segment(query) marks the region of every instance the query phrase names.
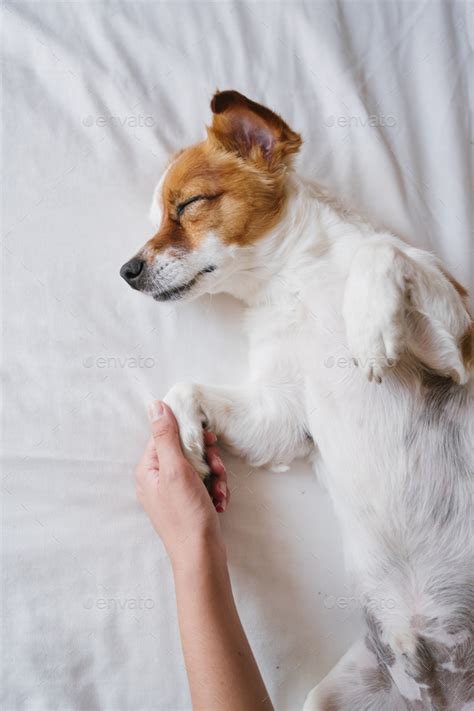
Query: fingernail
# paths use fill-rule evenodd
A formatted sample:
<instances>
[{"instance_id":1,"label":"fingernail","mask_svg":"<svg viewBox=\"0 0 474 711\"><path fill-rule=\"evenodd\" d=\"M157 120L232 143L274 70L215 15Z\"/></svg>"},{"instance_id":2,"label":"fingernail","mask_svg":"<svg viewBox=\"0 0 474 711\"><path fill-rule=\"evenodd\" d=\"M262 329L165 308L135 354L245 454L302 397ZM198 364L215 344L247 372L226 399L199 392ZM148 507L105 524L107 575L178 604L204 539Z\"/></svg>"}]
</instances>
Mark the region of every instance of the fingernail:
<instances>
[{"instance_id":1,"label":"fingernail","mask_svg":"<svg viewBox=\"0 0 474 711\"><path fill-rule=\"evenodd\" d=\"M216 506L216 510L218 513L222 513L224 512L226 507L226 503L225 500Z\"/></svg>"},{"instance_id":2,"label":"fingernail","mask_svg":"<svg viewBox=\"0 0 474 711\"><path fill-rule=\"evenodd\" d=\"M159 401L150 402L147 409L149 418L152 423L157 421L162 417L164 413L164 409L163 404Z\"/></svg>"},{"instance_id":3,"label":"fingernail","mask_svg":"<svg viewBox=\"0 0 474 711\"><path fill-rule=\"evenodd\" d=\"M225 482L221 482L217 485L217 489L221 496L225 499L227 498L227 486Z\"/></svg>"},{"instance_id":4,"label":"fingernail","mask_svg":"<svg viewBox=\"0 0 474 711\"><path fill-rule=\"evenodd\" d=\"M223 462L219 456L218 455L215 459L215 464L223 471L225 471L224 463Z\"/></svg>"}]
</instances>

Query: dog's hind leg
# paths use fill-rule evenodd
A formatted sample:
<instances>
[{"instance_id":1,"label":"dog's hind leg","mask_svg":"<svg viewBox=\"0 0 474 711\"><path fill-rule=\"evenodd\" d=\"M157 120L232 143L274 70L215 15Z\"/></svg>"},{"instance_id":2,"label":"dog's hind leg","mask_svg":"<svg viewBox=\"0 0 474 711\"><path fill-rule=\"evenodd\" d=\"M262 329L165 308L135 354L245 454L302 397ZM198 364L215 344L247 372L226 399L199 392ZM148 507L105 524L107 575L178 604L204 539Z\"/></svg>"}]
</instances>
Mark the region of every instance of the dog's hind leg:
<instances>
[{"instance_id":1,"label":"dog's hind leg","mask_svg":"<svg viewBox=\"0 0 474 711\"><path fill-rule=\"evenodd\" d=\"M329 673L308 695L304 705L303 711L406 711L407 706L392 680L390 673L386 666L378 660L374 652L369 648L363 639L354 644Z\"/></svg>"}]
</instances>

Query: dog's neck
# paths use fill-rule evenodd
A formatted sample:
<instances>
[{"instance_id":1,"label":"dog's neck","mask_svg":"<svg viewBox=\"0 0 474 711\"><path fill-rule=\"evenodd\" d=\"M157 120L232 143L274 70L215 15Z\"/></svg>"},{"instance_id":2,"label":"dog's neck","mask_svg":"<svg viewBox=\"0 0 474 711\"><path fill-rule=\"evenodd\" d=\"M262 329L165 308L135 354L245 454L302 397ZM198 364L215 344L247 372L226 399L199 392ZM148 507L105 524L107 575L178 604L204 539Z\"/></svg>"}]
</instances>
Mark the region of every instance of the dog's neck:
<instances>
[{"instance_id":1,"label":"dog's neck","mask_svg":"<svg viewBox=\"0 0 474 711\"><path fill-rule=\"evenodd\" d=\"M313 268L318 259L327 254L334 240L334 228L343 221L339 205L317 186L295 174L291 174L288 181L288 201L283 217L273 230L256 244L247 248L242 260L243 266L222 284L221 290L228 293L254 307L262 304L277 303L291 293L298 294L304 274Z\"/></svg>"}]
</instances>

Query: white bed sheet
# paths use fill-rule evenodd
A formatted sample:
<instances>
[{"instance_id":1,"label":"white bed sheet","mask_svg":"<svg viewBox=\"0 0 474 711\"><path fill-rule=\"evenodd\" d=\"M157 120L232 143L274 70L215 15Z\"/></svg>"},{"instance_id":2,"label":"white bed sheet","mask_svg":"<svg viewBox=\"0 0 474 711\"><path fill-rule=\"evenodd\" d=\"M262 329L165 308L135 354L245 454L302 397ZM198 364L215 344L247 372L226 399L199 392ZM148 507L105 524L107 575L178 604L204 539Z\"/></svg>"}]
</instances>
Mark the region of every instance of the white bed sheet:
<instances>
[{"instance_id":1,"label":"white bed sheet","mask_svg":"<svg viewBox=\"0 0 474 711\"><path fill-rule=\"evenodd\" d=\"M234 88L278 110L305 138L300 167L375 216L376 220L419 246L434 248L461 282L472 286L468 96L469 23L472 4L427 2L200 3L196 2L8 2L3 7L4 74L3 332L4 393L3 464L3 707L6 711L188 709L190 705L178 635L170 567L161 544L135 502L131 471L148 433L144 403L163 394L177 379L238 383L246 373L245 343L240 330L241 305L226 296L184 305L158 305L131 291L118 276L119 267L152 234L146 217L151 191L170 152L202 137L214 89ZM233 504L222 519L238 608L277 709L299 709L309 688L324 675L360 631L360 612L344 577L338 528L330 502L304 463L283 474L255 471L228 457Z\"/></svg>"}]
</instances>

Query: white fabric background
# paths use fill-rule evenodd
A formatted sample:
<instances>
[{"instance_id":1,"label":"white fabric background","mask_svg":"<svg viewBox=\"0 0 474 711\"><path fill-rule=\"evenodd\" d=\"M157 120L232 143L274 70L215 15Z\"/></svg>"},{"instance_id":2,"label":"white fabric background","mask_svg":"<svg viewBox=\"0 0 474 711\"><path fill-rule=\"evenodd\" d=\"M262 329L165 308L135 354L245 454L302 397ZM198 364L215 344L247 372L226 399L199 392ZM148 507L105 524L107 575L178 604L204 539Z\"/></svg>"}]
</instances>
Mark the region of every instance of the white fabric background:
<instances>
[{"instance_id":1,"label":"white fabric background","mask_svg":"<svg viewBox=\"0 0 474 711\"><path fill-rule=\"evenodd\" d=\"M224 296L187 305L159 305L131 291L119 277L119 268L152 233L146 217L152 190L169 153L202 137L214 89L234 88L275 109L305 138L300 167L375 216L376 220L416 244L434 249L462 283L472 286L468 88L469 26L472 4L427 2L208 3L204 2L7 2L2 9L5 64L3 92L3 361L4 365L3 492L3 708L8 711L189 709L189 698L179 643L170 568L161 544L135 502L131 471L148 433L144 403L163 394L177 379L238 383L246 371L245 345L240 328L241 305ZM330 503L305 464L283 475L251 470L230 458L232 506L222 519L237 603L276 708L298 709L308 691L360 632L360 612L345 585L338 530Z\"/></svg>"}]
</instances>

